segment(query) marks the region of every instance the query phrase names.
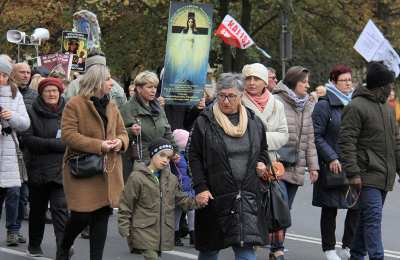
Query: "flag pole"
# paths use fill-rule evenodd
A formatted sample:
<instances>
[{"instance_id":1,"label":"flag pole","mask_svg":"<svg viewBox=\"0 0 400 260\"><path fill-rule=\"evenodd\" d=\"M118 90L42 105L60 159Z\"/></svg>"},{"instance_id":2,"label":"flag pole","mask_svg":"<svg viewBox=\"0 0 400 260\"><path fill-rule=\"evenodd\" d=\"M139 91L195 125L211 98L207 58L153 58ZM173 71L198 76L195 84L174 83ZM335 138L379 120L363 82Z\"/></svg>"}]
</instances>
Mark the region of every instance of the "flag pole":
<instances>
[{"instance_id":1,"label":"flag pole","mask_svg":"<svg viewBox=\"0 0 400 260\"><path fill-rule=\"evenodd\" d=\"M271 59L271 57L266 51L262 49L256 44L254 44L255 48L261 52L266 58Z\"/></svg>"}]
</instances>

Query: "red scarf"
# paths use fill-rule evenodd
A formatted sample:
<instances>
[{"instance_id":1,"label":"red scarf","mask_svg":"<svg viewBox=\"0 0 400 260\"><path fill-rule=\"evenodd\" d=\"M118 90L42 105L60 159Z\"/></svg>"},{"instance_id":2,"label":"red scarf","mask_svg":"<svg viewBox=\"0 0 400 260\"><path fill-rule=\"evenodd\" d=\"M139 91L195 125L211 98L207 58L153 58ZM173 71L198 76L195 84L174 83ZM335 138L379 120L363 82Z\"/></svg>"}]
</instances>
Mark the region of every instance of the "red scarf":
<instances>
[{"instance_id":1,"label":"red scarf","mask_svg":"<svg viewBox=\"0 0 400 260\"><path fill-rule=\"evenodd\" d=\"M261 112L263 112L268 102L270 94L268 90L267 92L266 88L262 94L263 95L257 96L250 96L246 91L245 93L246 95L259 110Z\"/></svg>"}]
</instances>

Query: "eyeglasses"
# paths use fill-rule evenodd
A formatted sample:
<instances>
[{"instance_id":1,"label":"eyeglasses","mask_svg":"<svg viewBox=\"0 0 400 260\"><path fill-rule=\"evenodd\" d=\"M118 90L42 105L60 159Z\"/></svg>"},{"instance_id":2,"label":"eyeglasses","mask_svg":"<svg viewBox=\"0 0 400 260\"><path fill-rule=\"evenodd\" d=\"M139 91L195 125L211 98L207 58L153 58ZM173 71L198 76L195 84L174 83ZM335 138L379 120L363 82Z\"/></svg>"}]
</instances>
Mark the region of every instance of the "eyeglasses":
<instances>
[{"instance_id":1,"label":"eyeglasses","mask_svg":"<svg viewBox=\"0 0 400 260\"><path fill-rule=\"evenodd\" d=\"M222 94L218 94L217 96L218 100L224 102L226 98L227 98L230 103L234 102L238 96L239 95L232 94L226 95Z\"/></svg>"},{"instance_id":2,"label":"eyeglasses","mask_svg":"<svg viewBox=\"0 0 400 260\"><path fill-rule=\"evenodd\" d=\"M47 94L48 93L56 93L60 91L58 89L54 89L52 90L45 90L42 92Z\"/></svg>"},{"instance_id":3,"label":"eyeglasses","mask_svg":"<svg viewBox=\"0 0 400 260\"><path fill-rule=\"evenodd\" d=\"M341 80L336 80L339 82L352 82L352 79L343 79Z\"/></svg>"}]
</instances>

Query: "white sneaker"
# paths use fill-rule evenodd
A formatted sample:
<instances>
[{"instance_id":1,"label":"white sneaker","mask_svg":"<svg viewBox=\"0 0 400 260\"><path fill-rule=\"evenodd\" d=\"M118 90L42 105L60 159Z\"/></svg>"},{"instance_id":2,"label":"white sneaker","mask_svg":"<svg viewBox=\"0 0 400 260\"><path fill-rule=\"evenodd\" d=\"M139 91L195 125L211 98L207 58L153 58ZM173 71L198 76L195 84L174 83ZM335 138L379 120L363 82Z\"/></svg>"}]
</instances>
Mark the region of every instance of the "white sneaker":
<instances>
[{"instance_id":1,"label":"white sneaker","mask_svg":"<svg viewBox=\"0 0 400 260\"><path fill-rule=\"evenodd\" d=\"M338 250L338 254L342 259L346 260L350 259L351 255L350 252L350 248L346 247L345 248L341 248Z\"/></svg>"},{"instance_id":2,"label":"white sneaker","mask_svg":"<svg viewBox=\"0 0 400 260\"><path fill-rule=\"evenodd\" d=\"M329 250L324 252L327 260L341 260L341 258L337 255L335 250Z\"/></svg>"}]
</instances>

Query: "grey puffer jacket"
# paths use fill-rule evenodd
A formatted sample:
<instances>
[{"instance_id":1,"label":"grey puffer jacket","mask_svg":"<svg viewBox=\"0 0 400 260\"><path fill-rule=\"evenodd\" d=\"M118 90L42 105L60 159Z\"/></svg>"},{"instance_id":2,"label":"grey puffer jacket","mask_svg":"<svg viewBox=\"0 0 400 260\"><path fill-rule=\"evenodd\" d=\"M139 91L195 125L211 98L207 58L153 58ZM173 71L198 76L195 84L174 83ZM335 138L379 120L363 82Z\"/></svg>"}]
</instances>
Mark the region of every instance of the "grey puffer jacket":
<instances>
[{"instance_id":1,"label":"grey puffer jacket","mask_svg":"<svg viewBox=\"0 0 400 260\"><path fill-rule=\"evenodd\" d=\"M287 91L288 87L281 82L279 83L273 92L278 100L280 100L284 105L286 118L288 127L289 137L288 145L298 146L298 142L300 142L296 165L293 167L286 167L284 176L284 180L290 183L298 185L304 185L304 179L305 167L308 167L309 171L319 170L318 158L314 140L314 129L311 115L313 111L314 105L310 100L306 102L303 112L297 112L295 102L289 95ZM301 123L302 113L304 113L303 118L303 124L300 138L299 138Z\"/></svg>"}]
</instances>

